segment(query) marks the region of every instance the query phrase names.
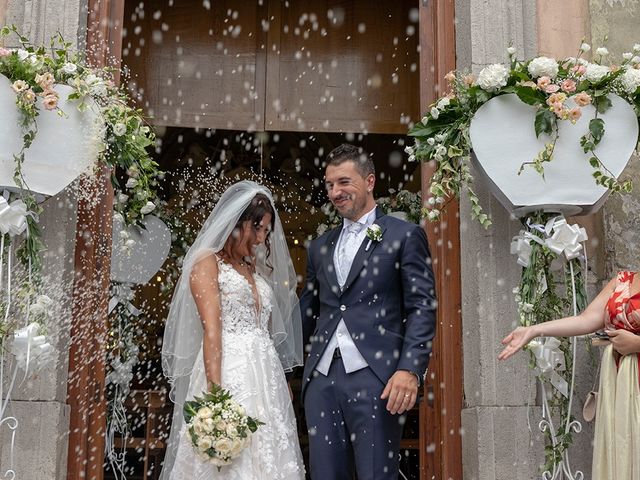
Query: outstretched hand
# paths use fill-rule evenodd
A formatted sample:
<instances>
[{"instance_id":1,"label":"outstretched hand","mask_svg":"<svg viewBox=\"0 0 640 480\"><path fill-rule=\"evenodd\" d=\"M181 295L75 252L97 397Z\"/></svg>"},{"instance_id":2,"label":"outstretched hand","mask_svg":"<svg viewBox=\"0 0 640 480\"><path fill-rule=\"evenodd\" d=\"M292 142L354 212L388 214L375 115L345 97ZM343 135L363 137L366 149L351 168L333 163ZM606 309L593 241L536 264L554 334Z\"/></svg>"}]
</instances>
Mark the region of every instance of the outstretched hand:
<instances>
[{"instance_id":1,"label":"outstretched hand","mask_svg":"<svg viewBox=\"0 0 640 480\"><path fill-rule=\"evenodd\" d=\"M389 380L381 396L383 400L388 398L387 409L391 414L402 414L414 407L418 394L418 381L414 374L410 372L402 370L397 370Z\"/></svg>"},{"instance_id":2,"label":"outstretched hand","mask_svg":"<svg viewBox=\"0 0 640 480\"><path fill-rule=\"evenodd\" d=\"M507 359L523 348L527 344L538 335L532 327L518 327L503 339L501 343L506 346L498 357L499 360L503 360Z\"/></svg>"}]
</instances>

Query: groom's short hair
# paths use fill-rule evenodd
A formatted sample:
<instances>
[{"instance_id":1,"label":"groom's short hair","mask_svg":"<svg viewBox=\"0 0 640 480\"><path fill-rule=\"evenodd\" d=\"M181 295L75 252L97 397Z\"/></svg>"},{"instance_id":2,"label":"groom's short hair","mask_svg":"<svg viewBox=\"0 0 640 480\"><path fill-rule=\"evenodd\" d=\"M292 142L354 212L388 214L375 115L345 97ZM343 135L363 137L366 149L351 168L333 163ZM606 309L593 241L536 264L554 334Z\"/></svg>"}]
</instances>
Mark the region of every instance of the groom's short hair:
<instances>
[{"instance_id":1,"label":"groom's short hair","mask_svg":"<svg viewBox=\"0 0 640 480\"><path fill-rule=\"evenodd\" d=\"M344 143L335 148L327 155L328 165L337 166L347 161L352 161L357 169L359 174L364 178L371 174L375 175L375 167L372 160L363 149L350 144Z\"/></svg>"}]
</instances>

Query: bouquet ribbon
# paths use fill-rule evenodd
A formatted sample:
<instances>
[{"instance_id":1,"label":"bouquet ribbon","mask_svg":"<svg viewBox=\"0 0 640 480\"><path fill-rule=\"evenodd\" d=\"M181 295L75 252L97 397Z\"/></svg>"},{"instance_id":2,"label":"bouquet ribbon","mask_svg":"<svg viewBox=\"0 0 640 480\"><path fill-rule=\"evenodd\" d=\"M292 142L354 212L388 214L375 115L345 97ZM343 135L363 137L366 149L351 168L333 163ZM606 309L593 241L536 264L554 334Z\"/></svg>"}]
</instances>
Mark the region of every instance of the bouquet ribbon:
<instances>
[{"instance_id":1,"label":"bouquet ribbon","mask_svg":"<svg viewBox=\"0 0 640 480\"><path fill-rule=\"evenodd\" d=\"M25 203L21 200L15 200L10 205L4 197L0 196L0 231L3 234L8 234L11 236L16 236L21 234L27 229L27 219L28 211Z\"/></svg>"},{"instance_id":2,"label":"bouquet ribbon","mask_svg":"<svg viewBox=\"0 0 640 480\"><path fill-rule=\"evenodd\" d=\"M112 296L109 302L108 311L110 315L119 303L126 307L133 316L137 316L142 312L131 303L135 295L133 289L133 285L124 283L112 284Z\"/></svg>"},{"instance_id":3,"label":"bouquet ribbon","mask_svg":"<svg viewBox=\"0 0 640 480\"><path fill-rule=\"evenodd\" d=\"M557 372L565 370L566 367L564 357L559 348L560 342L557 338L549 337L544 341L535 339L530 342L528 346L535 358L537 375L546 377L549 381L563 396L568 398L568 382Z\"/></svg>"}]
</instances>

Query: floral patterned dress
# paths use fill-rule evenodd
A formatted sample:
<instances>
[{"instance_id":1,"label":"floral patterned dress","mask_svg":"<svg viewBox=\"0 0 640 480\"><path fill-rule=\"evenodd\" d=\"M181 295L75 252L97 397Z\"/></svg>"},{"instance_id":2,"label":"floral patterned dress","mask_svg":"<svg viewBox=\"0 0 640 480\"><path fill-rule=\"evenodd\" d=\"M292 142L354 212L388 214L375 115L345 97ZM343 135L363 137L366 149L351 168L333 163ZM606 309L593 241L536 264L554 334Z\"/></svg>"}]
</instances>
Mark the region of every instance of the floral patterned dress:
<instances>
[{"instance_id":1,"label":"floral patterned dress","mask_svg":"<svg viewBox=\"0 0 640 480\"><path fill-rule=\"evenodd\" d=\"M610 345L605 348L602 359L596 419L592 476L593 480L623 480L640 479L640 411L639 354L619 356ZM607 329L624 329L640 335L640 293L631 295L631 286L636 273L625 271L618 274L615 289L608 301L605 314L605 325Z\"/></svg>"},{"instance_id":2,"label":"floral patterned dress","mask_svg":"<svg viewBox=\"0 0 640 480\"><path fill-rule=\"evenodd\" d=\"M219 272L218 280L221 296L222 340L222 386L231 392L235 400L243 406L249 415L265 423L253 436L250 444L231 465L222 467L219 471L215 465L202 462L196 454L187 435L185 425L182 429L174 466L169 476L169 480L301 480L305 478L305 470L298 441L295 417L283 369L268 330L268 324L272 307L272 291L267 281L258 275L254 275L258 295L257 302L252 287L245 277L224 261L218 260ZM201 348L192 373L187 400L206 391L207 382Z\"/></svg>"}]
</instances>

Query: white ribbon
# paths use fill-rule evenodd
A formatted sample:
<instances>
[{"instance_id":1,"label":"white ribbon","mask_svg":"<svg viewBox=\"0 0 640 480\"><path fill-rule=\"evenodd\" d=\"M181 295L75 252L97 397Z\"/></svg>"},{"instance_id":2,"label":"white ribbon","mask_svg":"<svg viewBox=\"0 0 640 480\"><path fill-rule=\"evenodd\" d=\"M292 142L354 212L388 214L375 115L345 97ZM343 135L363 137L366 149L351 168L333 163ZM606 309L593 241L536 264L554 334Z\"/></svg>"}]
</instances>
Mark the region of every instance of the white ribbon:
<instances>
[{"instance_id":1,"label":"white ribbon","mask_svg":"<svg viewBox=\"0 0 640 480\"><path fill-rule=\"evenodd\" d=\"M31 363L35 363L34 371L36 371L48 361L54 350L51 344L48 343L45 335L38 335L39 325L34 322L24 327L15 331L11 351L16 359L18 366L26 372L28 372Z\"/></svg>"},{"instance_id":2,"label":"white ribbon","mask_svg":"<svg viewBox=\"0 0 640 480\"><path fill-rule=\"evenodd\" d=\"M118 304L124 305L132 315L137 316L142 312L131 303L135 296L135 292L133 291L134 285L126 283L114 283L112 286L112 296L109 303L108 309L108 313L111 314Z\"/></svg>"},{"instance_id":3,"label":"white ribbon","mask_svg":"<svg viewBox=\"0 0 640 480\"><path fill-rule=\"evenodd\" d=\"M546 377L550 382L564 397L568 397L568 382L557 372L565 370L566 367L564 357L559 348L560 342L557 338L547 337L544 342L537 339L532 340L528 346L535 358L536 364L536 370L540 376Z\"/></svg>"},{"instance_id":4,"label":"white ribbon","mask_svg":"<svg viewBox=\"0 0 640 480\"><path fill-rule=\"evenodd\" d=\"M517 236L513 237L510 249L511 253L518 256L517 263L523 267L529 267L531 251L531 240L547 247L556 254L560 255L564 254L568 261L577 258L583 250L582 242L585 242L588 238L586 230L576 224L569 225L563 216L552 217L545 225L532 223L528 219L527 226L532 230L536 230L544 234L546 238L542 238L527 231L521 230Z\"/></svg>"},{"instance_id":5,"label":"white ribbon","mask_svg":"<svg viewBox=\"0 0 640 480\"><path fill-rule=\"evenodd\" d=\"M0 231L3 234L8 234L11 236L16 236L21 234L27 229L27 217L28 211L25 203L21 200L16 200L9 204L5 198L0 196Z\"/></svg>"}]
</instances>

